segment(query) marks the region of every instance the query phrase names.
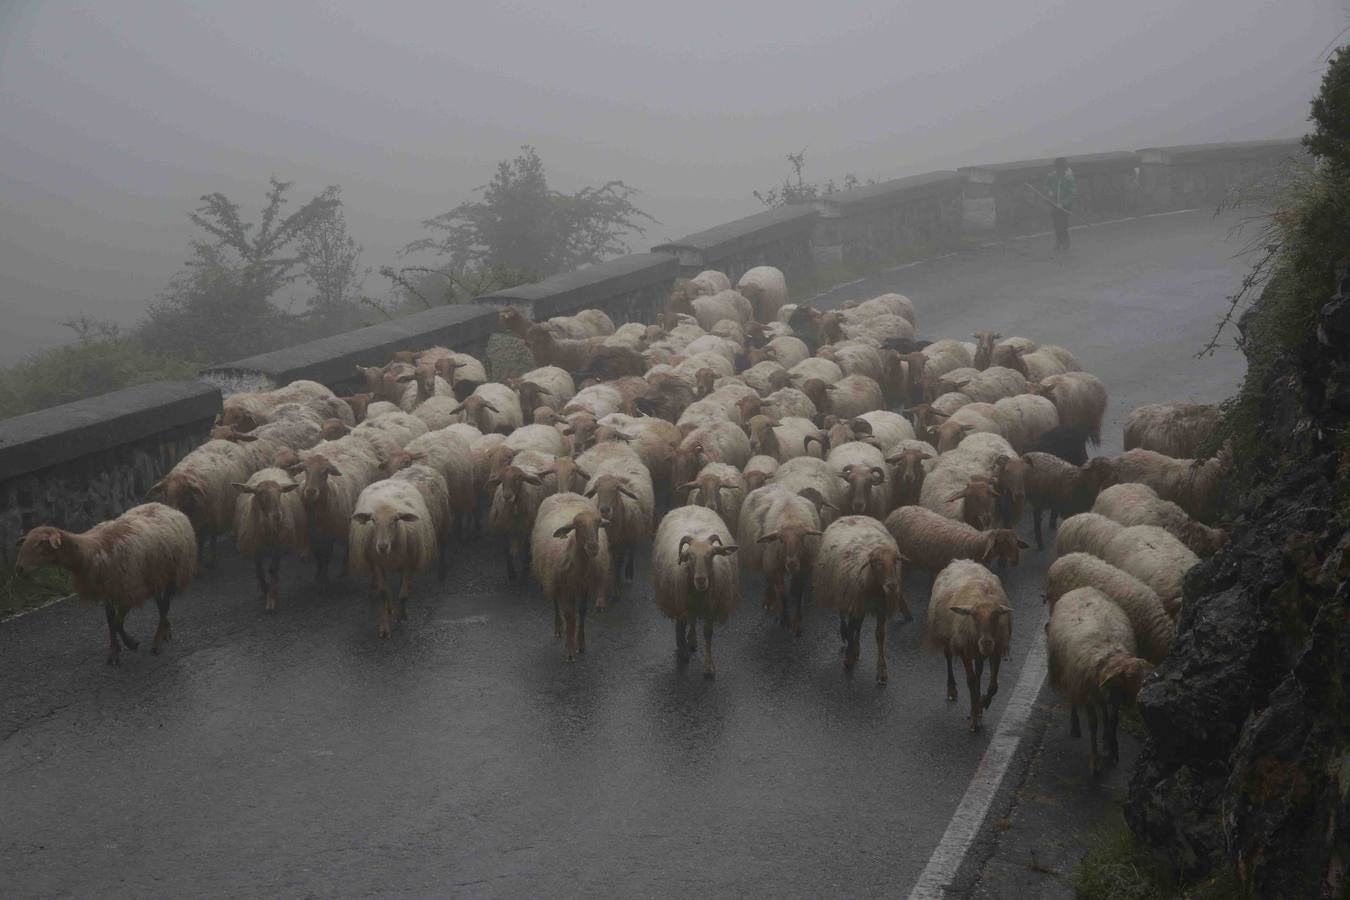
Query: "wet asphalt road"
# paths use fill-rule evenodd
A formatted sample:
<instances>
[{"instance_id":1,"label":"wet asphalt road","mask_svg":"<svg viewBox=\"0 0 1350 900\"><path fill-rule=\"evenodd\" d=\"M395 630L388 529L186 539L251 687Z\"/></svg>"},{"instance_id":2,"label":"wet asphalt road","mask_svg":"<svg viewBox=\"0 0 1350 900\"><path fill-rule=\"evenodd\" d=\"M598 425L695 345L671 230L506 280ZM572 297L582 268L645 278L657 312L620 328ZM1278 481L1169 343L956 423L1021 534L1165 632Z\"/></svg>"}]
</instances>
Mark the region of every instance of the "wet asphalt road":
<instances>
[{"instance_id":1,"label":"wet asphalt road","mask_svg":"<svg viewBox=\"0 0 1350 900\"><path fill-rule=\"evenodd\" d=\"M551 634L551 614L534 588L510 588L495 547L462 544L446 585L418 581L408 621L379 643L362 589L352 582L321 596L293 560L284 565L281 612L265 615L247 567L230 554L174 604L175 639L163 657L124 653L120 668L105 668L102 614L66 601L0 625L0 888L5 896L382 895L544 896L896 896L908 891L938 842L1003 711L1033 633L1045 620L1039 597L1047 554L1030 553L1007 583L1016 613L1013 651L982 735L967 733L962 704L945 704L942 661L918 651L928 578L916 574L905 588L917 621L889 628L890 685L876 688L870 623L857 675L843 675L833 614L810 611L802 639L794 640L760 615L758 581L749 578L740 611L715 639L719 679L705 683L698 664L676 666L672 629L653 607L644 559L634 588L605 615L591 617L586 657L568 666ZM1071 255L1053 256L1045 239L1017 241L886 274L829 295L835 300L899 289L915 300L924 336L963 336L980 326L1069 346L1112 390L1106 450L1117 451L1122 412L1149 399L1221 399L1241 375L1235 351L1193 361L1245 267L1225 238L1231 221L1193 213L1076 231ZM150 636L153 613L132 613L132 633Z\"/></svg>"}]
</instances>

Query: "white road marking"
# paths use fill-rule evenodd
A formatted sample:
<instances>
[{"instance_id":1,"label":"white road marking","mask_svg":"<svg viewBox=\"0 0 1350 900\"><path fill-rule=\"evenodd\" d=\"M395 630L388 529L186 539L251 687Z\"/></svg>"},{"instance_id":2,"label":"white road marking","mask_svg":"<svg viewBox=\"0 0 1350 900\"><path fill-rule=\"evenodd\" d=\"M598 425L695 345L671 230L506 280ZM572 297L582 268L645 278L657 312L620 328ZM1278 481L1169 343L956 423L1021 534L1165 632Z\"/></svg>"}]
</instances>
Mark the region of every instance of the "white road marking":
<instances>
[{"instance_id":1,"label":"white road marking","mask_svg":"<svg viewBox=\"0 0 1350 900\"><path fill-rule=\"evenodd\" d=\"M941 900L945 895L945 888L956 875L970 847L980 830L1020 742L1022 734L1047 671L1045 635L1043 629L1036 628L1033 642L1023 663L1019 678L993 736L943 836L909 895L910 900Z\"/></svg>"},{"instance_id":2,"label":"white road marking","mask_svg":"<svg viewBox=\"0 0 1350 900\"><path fill-rule=\"evenodd\" d=\"M71 593L66 595L58 596L38 605L17 611L0 619L0 623L8 622L22 617L53 605L60 602L77 597L77 593Z\"/></svg>"}]
</instances>

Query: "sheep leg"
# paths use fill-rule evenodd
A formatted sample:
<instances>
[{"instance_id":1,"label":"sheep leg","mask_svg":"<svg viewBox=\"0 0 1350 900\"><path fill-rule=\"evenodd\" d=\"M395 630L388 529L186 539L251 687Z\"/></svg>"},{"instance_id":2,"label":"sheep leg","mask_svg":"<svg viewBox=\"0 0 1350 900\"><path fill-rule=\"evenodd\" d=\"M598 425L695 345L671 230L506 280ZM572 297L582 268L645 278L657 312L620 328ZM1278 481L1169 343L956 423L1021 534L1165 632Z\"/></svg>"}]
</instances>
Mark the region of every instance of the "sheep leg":
<instances>
[{"instance_id":1,"label":"sheep leg","mask_svg":"<svg viewBox=\"0 0 1350 900\"><path fill-rule=\"evenodd\" d=\"M1090 735L1090 770L1093 775L1099 774L1100 769L1097 735L1098 720L1096 704L1092 701L1085 705L1085 709Z\"/></svg>"},{"instance_id":2,"label":"sheep leg","mask_svg":"<svg viewBox=\"0 0 1350 900\"><path fill-rule=\"evenodd\" d=\"M1042 507L1033 505L1033 513L1034 535L1038 551L1044 551L1044 543L1042 529Z\"/></svg>"},{"instance_id":3,"label":"sheep leg","mask_svg":"<svg viewBox=\"0 0 1350 900\"><path fill-rule=\"evenodd\" d=\"M763 605L765 612L772 612L778 608L778 596L774 579L770 577L765 579L764 586L763 601ZM784 609L780 618L781 623L786 625L786 610Z\"/></svg>"},{"instance_id":4,"label":"sheep leg","mask_svg":"<svg viewBox=\"0 0 1350 900\"><path fill-rule=\"evenodd\" d=\"M109 648L106 660L107 665L119 665L120 650L117 615L111 600L104 599L105 615L109 633Z\"/></svg>"},{"instance_id":5,"label":"sheep leg","mask_svg":"<svg viewBox=\"0 0 1350 900\"><path fill-rule=\"evenodd\" d=\"M947 669L947 692L946 697L948 702L954 702L958 700L958 688L954 676L952 664L952 656L949 649L944 651Z\"/></svg>"},{"instance_id":6,"label":"sheep leg","mask_svg":"<svg viewBox=\"0 0 1350 900\"><path fill-rule=\"evenodd\" d=\"M197 559L195 569L197 575L201 575L210 565L207 560L206 555L206 537L203 535L197 537Z\"/></svg>"},{"instance_id":7,"label":"sheep leg","mask_svg":"<svg viewBox=\"0 0 1350 900\"><path fill-rule=\"evenodd\" d=\"M1120 700L1111 697L1104 705L1104 742L1107 755L1112 763L1119 763L1118 731L1120 708Z\"/></svg>"},{"instance_id":8,"label":"sheep leg","mask_svg":"<svg viewBox=\"0 0 1350 900\"><path fill-rule=\"evenodd\" d=\"M575 659L576 651L576 602L574 597L569 597L566 602L564 613L566 632L564 652L564 660L570 662Z\"/></svg>"},{"instance_id":9,"label":"sheep leg","mask_svg":"<svg viewBox=\"0 0 1350 900\"><path fill-rule=\"evenodd\" d=\"M800 637L802 629L802 617L803 601L806 588L805 578L799 574L792 579L790 587L794 607L794 611L791 621L791 628L795 637Z\"/></svg>"},{"instance_id":10,"label":"sheep leg","mask_svg":"<svg viewBox=\"0 0 1350 900\"><path fill-rule=\"evenodd\" d=\"M587 599L583 596L578 603L577 648L577 654L584 654L586 649L585 643L585 620L587 612Z\"/></svg>"},{"instance_id":11,"label":"sheep leg","mask_svg":"<svg viewBox=\"0 0 1350 900\"><path fill-rule=\"evenodd\" d=\"M1057 530L1057 526L1059 517L1059 512L1055 507L1051 507L1049 511L1049 526L1052 531Z\"/></svg>"},{"instance_id":12,"label":"sheep leg","mask_svg":"<svg viewBox=\"0 0 1350 900\"><path fill-rule=\"evenodd\" d=\"M124 623L129 610L125 608L118 610L117 623L117 629L123 645L127 650L136 651L138 647L138 641L130 637L125 631Z\"/></svg>"},{"instance_id":13,"label":"sheep leg","mask_svg":"<svg viewBox=\"0 0 1350 900\"><path fill-rule=\"evenodd\" d=\"M705 658L705 663L703 673L704 679L713 679L716 675L712 649L712 642L714 627L711 617L704 617L703 629L705 648L704 652Z\"/></svg>"},{"instance_id":14,"label":"sheep leg","mask_svg":"<svg viewBox=\"0 0 1350 900\"><path fill-rule=\"evenodd\" d=\"M158 654L161 644L172 639L172 631L170 622L168 617L170 606L176 590L175 586L171 585L155 598L159 614L159 618L151 650L152 654Z\"/></svg>"},{"instance_id":15,"label":"sheep leg","mask_svg":"<svg viewBox=\"0 0 1350 900\"><path fill-rule=\"evenodd\" d=\"M413 570L411 566L405 566L401 575L399 597L398 621L406 621L408 618L407 603L410 596L410 590L413 577Z\"/></svg>"},{"instance_id":16,"label":"sheep leg","mask_svg":"<svg viewBox=\"0 0 1350 900\"><path fill-rule=\"evenodd\" d=\"M888 679L888 672L885 654L886 623L887 617L883 607L879 606L875 611L875 637L877 649L877 671L876 678L878 686L884 686Z\"/></svg>"},{"instance_id":17,"label":"sheep leg","mask_svg":"<svg viewBox=\"0 0 1350 900\"><path fill-rule=\"evenodd\" d=\"M386 639L391 637L391 628L389 618L389 600L383 570L376 565L372 569L372 598L376 604L377 634L378 638Z\"/></svg>"},{"instance_id":18,"label":"sheep leg","mask_svg":"<svg viewBox=\"0 0 1350 900\"><path fill-rule=\"evenodd\" d=\"M848 622L848 631L847 648L844 663L844 671L851 671L858 661L860 654L860 635L863 616L850 616Z\"/></svg>"},{"instance_id":19,"label":"sheep leg","mask_svg":"<svg viewBox=\"0 0 1350 900\"><path fill-rule=\"evenodd\" d=\"M438 581L443 583L448 572L448 553L451 543L451 535L452 527L448 526L439 537L438 544Z\"/></svg>"},{"instance_id":20,"label":"sheep leg","mask_svg":"<svg viewBox=\"0 0 1350 900\"><path fill-rule=\"evenodd\" d=\"M696 629L697 625L697 619L691 616L688 620L686 642L688 650L691 653L698 651L697 633Z\"/></svg>"},{"instance_id":21,"label":"sheep leg","mask_svg":"<svg viewBox=\"0 0 1350 900\"><path fill-rule=\"evenodd\" d=\"M615 549L611 543L611 564L609 576L616 599L619 599L622 592L623 586L621 576L623 561L623 551Z\"/></svg>"},{"instance_id":22,"label":"sheep leg","mask_svg":"<svg viewBox=\"0 0 1350 900\"><path fill-rule=\"evenodd\" d=\"M514 538L507 540L505 548L505 557L508 581L515 582L517 575L515 563L515 543Z\"/></svg>"},{"instance_id":23,"label":"sheep leg","mask_svg":"<svg viewBox=\"0 0 1350 900\"><path fill-rule=\"evenodd\" d=\"M989 657L990 673L990 678L987 690L984 697L983 705L985 709L989 708L993 698L998 690L998 678L1001 662L1001 656L996 652L993 656Z\"/></svg>"},{"instance_id":24,"label":"sheep leg","mask_svg":"<svg viewBox=\"0 0 1350 900\"><path fill-rule=\"evenodd\" d=\"M258 583L260 593L265 600L267 599L267 582L262 554L258 552L254 559L255 576Z\"/></svg>"},{"instance_id":25,"label":"sheep leg","mask_svg":"<svg viewBox=\"0 0 1350 900\"><path fill-rule=\"evenodd\" d=\"M686 638L686 632L687 624L684 619L676 619L675 624L677 655L678 659L682 662L687 662L689 655L689 650Z\"/></svg>"},{"instance_id":26,"label":"sheep leg","mask_svg":"<svg viewBox=\"0 0 1350 900\"><path fill-rule=\"evenodd\" d=\"M1077 705L1070 705L1070 737L1075 738L1081 737L1081 729L1078 709Z\"/></svg>"},{"instance_id":27,"label":"sheep leg","mask_svg":"<svg viewBox=\"0 0 1350 900\"><path fill-rule=\"evenodd\" d=\"M981 702L980 686L982 663L982 658L973 660L963 652L962 659L965 670L971 709L969 717L970 723L970 730L973 734L979 730L982 707Z\"/></svg>"},{"instance_id":28,"label":"sheep leg","mask_svg":"<svg viewBox=\"0 0 1350 900\"><path fill-rule=\"evenodd\" d=\"M849 642L849 629L847 615L842 611L839 613L840 631L841 642L845 645L841 648L841 652L846 652L847 646Z\"/></svg>"},{"instance_id":29,"label":"sheep leg","mask_svg":"<svg viewBox=\"0 0 1350 900\"><path fill-rule=\"evenodd\" d=\"M266 594L266 609L270 612L276 612L279 600L279 573L281 550L278 546L272 551L269 566L269 584Z\"/></svg>"},{"instance_id":30,"label":"sheep leg","mask_svg":"<svg viewBox=\"0 0 1350 900\"><path fill-rule=\"evenodd\" d=\"M553 603L554 617L554 638L562 638L564 635L563 621L558 600L555 596Z\"/></svg>"}]
</instances>

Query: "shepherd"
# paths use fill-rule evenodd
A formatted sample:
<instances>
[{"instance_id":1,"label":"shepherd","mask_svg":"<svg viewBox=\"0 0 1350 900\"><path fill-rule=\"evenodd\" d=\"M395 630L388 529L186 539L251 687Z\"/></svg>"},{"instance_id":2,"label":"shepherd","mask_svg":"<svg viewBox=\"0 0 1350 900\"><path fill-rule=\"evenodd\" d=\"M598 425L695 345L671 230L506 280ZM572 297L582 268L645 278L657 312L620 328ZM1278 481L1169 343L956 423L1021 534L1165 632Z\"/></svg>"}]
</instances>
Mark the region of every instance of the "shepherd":
<instances>
[{"instance_id":1,"label":"shepherd","mask_svg":"<svg viewBox=\"0 0 1350 900\"><path fill-rule=\"evenodd\" d=\"M1054 169L1048 176L1046 182L1046 198L1050 204L1050 213L1056 240L1056 251L1068 251L1070 244L1068 221L1076 193L1076 179L1065 158L1060 156L1054 160Z\"/></svg>"}]
</instances>

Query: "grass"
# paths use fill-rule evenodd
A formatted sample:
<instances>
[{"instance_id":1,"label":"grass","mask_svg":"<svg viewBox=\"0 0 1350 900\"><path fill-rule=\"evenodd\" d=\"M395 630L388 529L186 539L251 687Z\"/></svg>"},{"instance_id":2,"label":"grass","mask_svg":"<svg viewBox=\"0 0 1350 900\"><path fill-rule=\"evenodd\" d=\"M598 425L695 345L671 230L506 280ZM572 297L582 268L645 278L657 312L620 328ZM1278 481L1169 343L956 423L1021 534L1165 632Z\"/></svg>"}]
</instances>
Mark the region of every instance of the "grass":
<instances>
[{"instance_id":1,"label":"grass","mask_svg":"<svg viewBox=\"0 0 1350 900\"><path fill-rule=\"evenodd\" d=\"M1138 842L1123 821L1097 836L1074 875L1075 894L1082 900L1235 900L1248 896L1234 872L1229 871L1202 882L1188 882L1149 854Z\"/></svg>"},{"instance_id":2,"label":"grass","mask_svg":"<svg viewBox=\"0 0 1350 900\"><path fill-rule=\"evenodd\" d=\"M19 576L10 565L5 565L0 571L0 621L25 609L39 606L53 599L71 593L73 587L68 572L55 567L47 567Z\"/></svg>"}]
</instances>

